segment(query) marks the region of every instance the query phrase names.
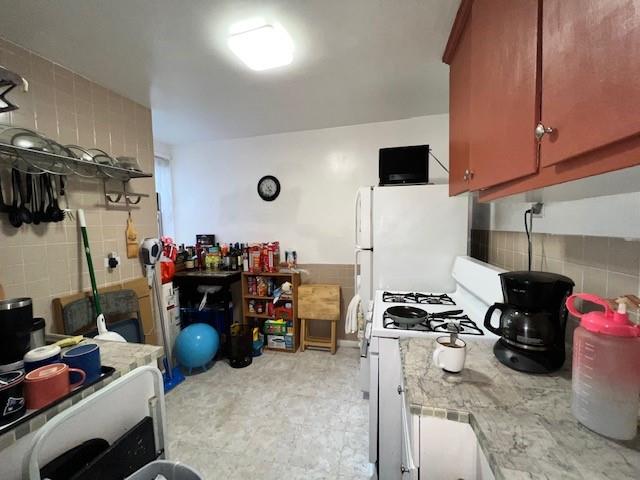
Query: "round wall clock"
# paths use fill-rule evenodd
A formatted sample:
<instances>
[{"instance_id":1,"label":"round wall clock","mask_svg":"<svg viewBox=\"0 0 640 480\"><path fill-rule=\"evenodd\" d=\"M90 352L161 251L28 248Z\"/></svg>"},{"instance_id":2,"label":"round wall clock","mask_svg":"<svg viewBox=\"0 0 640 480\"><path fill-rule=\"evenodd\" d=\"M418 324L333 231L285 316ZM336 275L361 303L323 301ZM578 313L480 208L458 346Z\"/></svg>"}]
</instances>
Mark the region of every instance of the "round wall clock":
<instances>
[{"instance_id":1,"label":"round wall clock","mask_svg":"<svg viewBox=\"0 0 640 480\"><path fill-rule=\"evenodd\" d=\"M278 196L281 188L280 183L276 177L271 175L263 176L258 182L257 189L259 195L263 200L267 201L271 201L275 200Z\"/></svg>"}]
</instances>

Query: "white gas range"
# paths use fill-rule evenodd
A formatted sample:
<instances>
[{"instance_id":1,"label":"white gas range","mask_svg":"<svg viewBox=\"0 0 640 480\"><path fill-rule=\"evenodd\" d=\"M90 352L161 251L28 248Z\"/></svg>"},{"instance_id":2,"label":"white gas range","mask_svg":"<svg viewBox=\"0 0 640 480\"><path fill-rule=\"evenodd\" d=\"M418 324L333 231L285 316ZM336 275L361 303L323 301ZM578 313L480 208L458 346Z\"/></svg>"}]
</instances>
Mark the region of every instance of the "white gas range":
<instances>
[{"instance_id":1,"label":"white gas range","mask_svg":"<svg viewBox=\"0 0 640 480\"><path fill-rule=\"evenodd\" d=\"M456 257L452 272L456 287L453 292L443 293L378 290L374 297L373 308L365 333L365 354L361 359L362 368L367 370L369 380L370 462L374 464L378 479L392 480L402 478L403 467L401 450L401 415L404 398L401 361L398 339L406 337L427 336L434 338L454 332L463 340L467 337L494 342L499 338L484 328L484 315L491 304L502 301L502 292L498 274L504 271L469 257ZM419 309L428 313L427 319L408 327L398 322L387 310L392 307L402 307L406 310Z\"/></svg>"},{"instance_id":2,"label":"white gas range","mask_svg":"<svg viewBox=\"0 0 640 480\"><path fill-rule=\"evenodd\" d=\"M396 338L427 335L432 336L438 336L454 333L463 337L468 335L478 337L486 337L496 339L496 336L483 327L484 312L479 310L472 305L472 299L465 299L463 295L456 292L449 293L395 292L380 290L376 292L371 327L371 336L389 338ZM409 325L401 322L405 316L407 321L411 322L411 317L418 312L424 312L427 318L414 324Z\"/></svg>"}]
</instances>

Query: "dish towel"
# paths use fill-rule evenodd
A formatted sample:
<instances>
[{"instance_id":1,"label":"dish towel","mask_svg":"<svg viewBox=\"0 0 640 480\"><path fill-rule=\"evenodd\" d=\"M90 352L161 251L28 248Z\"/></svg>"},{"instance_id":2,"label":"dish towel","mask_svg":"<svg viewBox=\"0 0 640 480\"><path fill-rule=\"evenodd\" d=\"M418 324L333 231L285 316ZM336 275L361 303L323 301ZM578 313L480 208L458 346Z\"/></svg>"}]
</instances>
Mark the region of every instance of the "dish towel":
<instances>
[{"instance_id":1,"label":"dish towel","mask_svg":"<svg viewBox=\"0 0 640 480\"><path fill-rule=\"evenodd\" d=\"M349 334L356 333L358 329L358 313L361 300L360 296L357 293L351 300L348 307L345 319L345 333Z\"/></svg>"}]
</instances>

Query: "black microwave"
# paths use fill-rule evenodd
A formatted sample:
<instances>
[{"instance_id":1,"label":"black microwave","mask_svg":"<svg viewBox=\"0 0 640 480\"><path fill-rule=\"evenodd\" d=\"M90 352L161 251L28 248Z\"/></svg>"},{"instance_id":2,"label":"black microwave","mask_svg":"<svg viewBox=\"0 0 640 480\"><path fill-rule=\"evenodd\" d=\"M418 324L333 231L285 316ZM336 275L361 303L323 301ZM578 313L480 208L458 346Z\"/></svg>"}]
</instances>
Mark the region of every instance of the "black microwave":
<instances>
[{"instance_id":1,"label":"black microwave","mask_svg":"<svg viewBox=\"0 0 640 480\"><path fill-rule=\"evenodd\" d=\"M409 146L386 148L379 149L379 185L428 184L428 163L429 145L418 145L416 146Z\"/></svg>"}]
</instances>

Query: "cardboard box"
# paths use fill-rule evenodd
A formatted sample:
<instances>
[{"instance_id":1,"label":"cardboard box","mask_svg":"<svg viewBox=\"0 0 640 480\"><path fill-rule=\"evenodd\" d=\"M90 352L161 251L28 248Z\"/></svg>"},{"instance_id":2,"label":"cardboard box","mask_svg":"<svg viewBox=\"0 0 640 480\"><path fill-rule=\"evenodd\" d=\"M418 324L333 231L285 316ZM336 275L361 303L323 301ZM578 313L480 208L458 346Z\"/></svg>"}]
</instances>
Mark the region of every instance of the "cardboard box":
<instances>
[{"instance_id":1,"label":"cardboard box","mask_svg":"<svg viewBox=\"0 0 640 480\"><path fill-rule=\"evenodd\" d=\"M287 349L285 335L267 335L267 345L269 348L285 350Z\"/></svg>"}]
</instances>

